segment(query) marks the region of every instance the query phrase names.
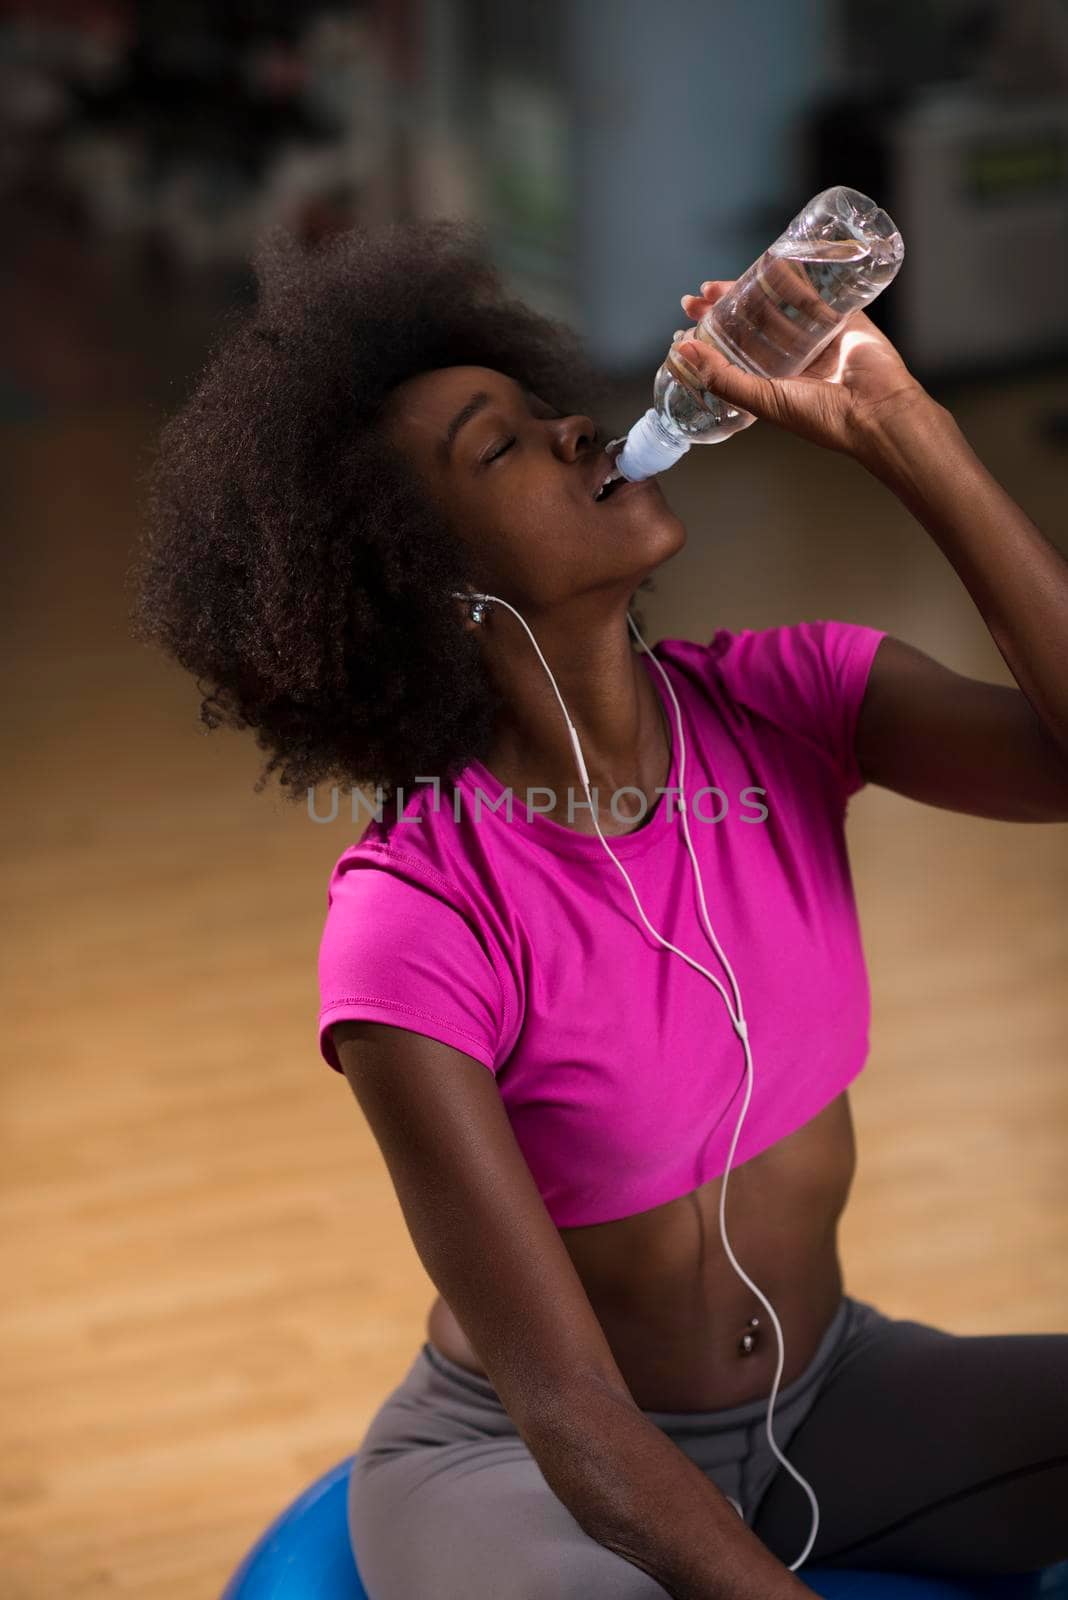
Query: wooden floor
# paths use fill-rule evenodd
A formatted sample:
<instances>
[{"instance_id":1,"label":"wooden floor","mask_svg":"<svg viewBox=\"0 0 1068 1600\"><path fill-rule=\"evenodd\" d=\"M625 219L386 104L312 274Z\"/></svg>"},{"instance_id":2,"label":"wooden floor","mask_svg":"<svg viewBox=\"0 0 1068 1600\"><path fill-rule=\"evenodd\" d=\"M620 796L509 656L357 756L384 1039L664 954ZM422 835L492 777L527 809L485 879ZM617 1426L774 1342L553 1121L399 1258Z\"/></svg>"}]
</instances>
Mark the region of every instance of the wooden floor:
<instances>
[{"instance_id":1,"label":"wooden floor","mask_svg":"<svg viewBox=\"0 0 1068 1600\"><path fill-rule=\"evenodd\" d=\"M356 1447L372 1412L414 1359L433 1291L409 1240L382 1162L347 1086L316 1054L316 958L330 867L353 833L251 791L262 761L251 740L199 729L195 685L127 638L122 580L137 514L137 487L168 391L155 355L175 333L102 285L52 310L43 368L21 351L19 416L5 429L4 672L9 699L3 873L8 928L2 1092L3 1284L0 1384L0 1567L4 1600L137 1596L141 1600L213 1600L251 1541L307 1483ZM993 823L935 811L870 787L851 802L849 840L873 991L872 1058L852 1093L860 1160L842 1237L847 1289L886 1310L968 1334L1068 1329L1068 826ZM648 639L822 617L878 624L958 669L999 683L1012 681L967 593L921 527L860 467L759 424L724 447L695 449L663 483L691 536L644 603ZM949 402L984 461L1051 538L1065 540L1066 451L1039 439L1041 416L1068 403L1068 371L955 390ZM618 433L647 402L644 380L607 420ZM194 338L184 347L190 373L202 354Z\"/></svg>"}]
</instances>

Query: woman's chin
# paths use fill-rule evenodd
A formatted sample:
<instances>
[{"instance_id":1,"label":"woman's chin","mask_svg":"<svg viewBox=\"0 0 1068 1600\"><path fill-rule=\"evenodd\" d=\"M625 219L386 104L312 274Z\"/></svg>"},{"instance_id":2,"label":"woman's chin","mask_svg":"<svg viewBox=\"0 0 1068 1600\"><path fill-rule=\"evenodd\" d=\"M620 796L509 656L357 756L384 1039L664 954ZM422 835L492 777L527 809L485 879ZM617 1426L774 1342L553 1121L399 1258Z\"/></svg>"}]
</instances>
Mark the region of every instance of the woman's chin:
<instances>
[{"instance_id":1,"label":"woman's chin","mask_svg":"<svg viewBox=\"0 0 1068 1600\"><path fill-rule=\"evenodd\" d=\"M614 568L620 560L629 575L639 573L643 576L671 559L682 550L687 540L687 527L661 497L649 497L651 504L630 507L629 512L612 519L610 528L600 525L597 549Z\"/></svg>"},{"instance_id":2,"label":"woman's chin","mask_svg":"<svg viewBox=\"0 0 1068 1600\"><path fill-rule=\"evenodd\" d=\"M684 547L687 541L687 529L682 520L664 502L661 506L652 508L642 520L640 527L642 535L648 545L650 563L658 565L672 558Z\"/></svg>"}]
</instances>

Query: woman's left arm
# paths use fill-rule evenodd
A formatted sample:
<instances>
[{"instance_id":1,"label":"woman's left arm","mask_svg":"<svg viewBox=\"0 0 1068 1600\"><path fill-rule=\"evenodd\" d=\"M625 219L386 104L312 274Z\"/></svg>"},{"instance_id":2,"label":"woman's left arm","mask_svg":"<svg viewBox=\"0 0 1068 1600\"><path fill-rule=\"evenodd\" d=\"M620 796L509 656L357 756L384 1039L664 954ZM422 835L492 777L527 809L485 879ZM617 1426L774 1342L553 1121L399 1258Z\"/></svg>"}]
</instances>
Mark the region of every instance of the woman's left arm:
<instances>
[{"instance_id":1,"label":"woman's left arm","mask_svg":"<svg viewBox=\"0 0 1068 1600\"><path fill-rule=\"evenodd\" d=\"M1068 563L976 457L951 413L923 391L867 424L854 445L853 457L896 495L939 546L969 591L1019 688L989 684L957 674L904 642L887 636L876 653L857 726L855 751L864 778L927 803L976 815L1019 821L1068 821Z\"/></svg>"},{"instance_id":2,"label":"woman's left arm","mask_svg":"<svg viewBox=\"0 0 1068 1600\"><path fill-rule=\"evenodd\" d=\"M912 375L897 350L863 312L854 312L813 362L794 378L764 379L732 365L712 343L677 336L667 361L696 393L708 391L821 447L851 455L897 495L949 559L979 609L1019 688L994 685L960 675L898 639L885 637L875 654L856 729L856 758L865 779L938 807L1009 821L1068 821L1068 564L979 461L950 412L935 401ZM697 322L737 280L707 280L699 296L683 295L682 308ZM785 299L798 304L814 292L798 274ZM764 313L773 321L778 307L769 299Z\"/></svg>"}]
</instances>

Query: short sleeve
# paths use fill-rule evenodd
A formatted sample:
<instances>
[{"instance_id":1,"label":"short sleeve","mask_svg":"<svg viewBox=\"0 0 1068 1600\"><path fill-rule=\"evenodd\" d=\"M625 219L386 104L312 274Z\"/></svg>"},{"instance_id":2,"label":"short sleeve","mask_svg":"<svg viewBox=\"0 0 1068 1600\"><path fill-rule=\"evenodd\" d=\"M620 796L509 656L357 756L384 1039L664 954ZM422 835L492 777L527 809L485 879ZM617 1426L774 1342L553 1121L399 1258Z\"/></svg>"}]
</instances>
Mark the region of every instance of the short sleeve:
<instances>
[{"instance_id":1,"label":"short sleeve","mask_svg":"<svg viewBox=\"0 0 1068 1600\"><path fill-rule=\"evenodd\" d=\"M874 657L885 631L865 625L831 620L815 620L761 630L718 631L711 645L733 696L781 728L806 740L832 762L842 784L843 801L860 790L865 782L855 755L855 731Z\"/></svg>"},{"instance_id":2,"label":"short sleeve","mask_svg":"<svg viewBox=\"0 0 1068 1600\"><path fill-rule=\"evenodd\" d=\"M318 1035L320 1054L339 1073L342 1069L328 1031L330 1024L342 1020L370 1020L401 1027L439 1040L470 1055L494 1072L504 1025L501 983L491 959L473 923L437 882L385 861L343 857L336 865L328 888L328 907L318 958L319 998Z\"/></svg>"}]
</instances>

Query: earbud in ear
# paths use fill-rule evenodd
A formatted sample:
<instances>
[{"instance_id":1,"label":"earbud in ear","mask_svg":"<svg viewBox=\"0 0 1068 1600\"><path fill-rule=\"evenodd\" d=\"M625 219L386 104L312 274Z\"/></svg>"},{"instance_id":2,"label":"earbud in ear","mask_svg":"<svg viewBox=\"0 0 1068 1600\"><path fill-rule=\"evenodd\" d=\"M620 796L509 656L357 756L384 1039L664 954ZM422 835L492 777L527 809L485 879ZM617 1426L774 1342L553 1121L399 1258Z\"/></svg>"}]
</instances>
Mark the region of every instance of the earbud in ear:
<instances>
[{"instance_id":1,"label":"earbud in ear","mask_svg":"<svg viewBox=\"0 0 1068 1600\"><path fill-rule=\"evenodd\" d=\"M482 623L492 607L486 598L478 596L474 596L461 592L453 592L453 597L470 602L469 616L471 621L477 624Z\"/></svg>"}]
</instances>

